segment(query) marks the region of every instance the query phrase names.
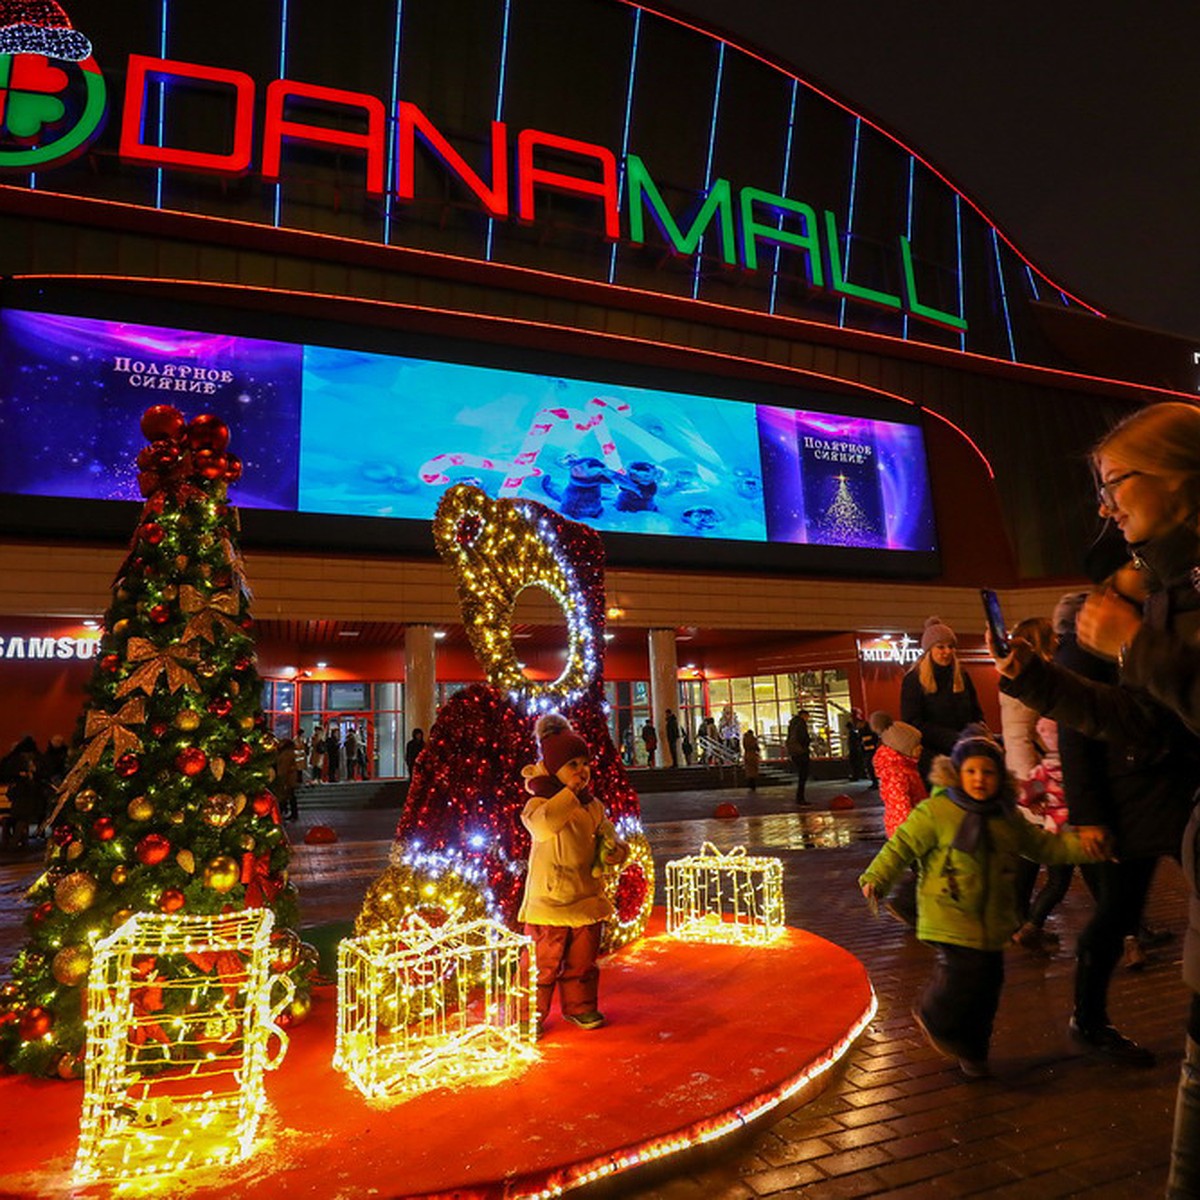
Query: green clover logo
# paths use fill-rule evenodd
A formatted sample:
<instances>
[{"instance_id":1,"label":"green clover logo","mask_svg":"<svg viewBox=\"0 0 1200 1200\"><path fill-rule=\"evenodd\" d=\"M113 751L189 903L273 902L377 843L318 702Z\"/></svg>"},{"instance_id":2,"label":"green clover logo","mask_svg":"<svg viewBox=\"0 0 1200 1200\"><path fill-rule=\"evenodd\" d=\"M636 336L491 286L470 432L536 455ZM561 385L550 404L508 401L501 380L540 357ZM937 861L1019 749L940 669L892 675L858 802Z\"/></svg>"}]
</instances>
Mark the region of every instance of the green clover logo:
<instances>
[{"instance_id":1,"label":"green clover logo","mask_svg":"<svg viewBox=\"0 0 1200 1200\"><path fill-rule=\"evenodd\" d=\"M25 169L63 163L85 148L99 131L108 104L104 79L92 57L77 64L53 60L38 54L0 55L0 168ZM71 71L80 71L84 86L83 104L70 102Z\"/></svg>"}]
</instances>

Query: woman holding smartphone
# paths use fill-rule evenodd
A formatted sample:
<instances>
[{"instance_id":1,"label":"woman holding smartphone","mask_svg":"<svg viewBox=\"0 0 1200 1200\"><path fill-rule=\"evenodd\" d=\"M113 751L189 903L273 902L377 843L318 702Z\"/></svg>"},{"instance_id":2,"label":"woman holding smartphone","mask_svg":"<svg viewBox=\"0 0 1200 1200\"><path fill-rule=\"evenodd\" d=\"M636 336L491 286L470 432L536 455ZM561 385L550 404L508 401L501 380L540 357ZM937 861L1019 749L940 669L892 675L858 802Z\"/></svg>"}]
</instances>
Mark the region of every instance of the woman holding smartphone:
<instances>
[{"instance_id":1,"label":"woman holding smartphone","mask_svg":"<svg viewBox=\"0 0 1200 1200\"><path fill-rule=\"evenodd\" d=\"M1016 639L1008 654L996 656L1002 690L1061 723L1143 752L1155 746L1165 754L1195 752L1200 733L1200 407L1169 401L1139 410L1117 425L1092 451L1100 515L1117 525L1144 576L1148 591L1140 612L1110 591L1093 595L1084 604L1075 623L1078 640L1085 648L1118 664L1118 684L1101 684L1039 659L1027 643ZM1200 809L1194 811L1183 840L1181 861L1192 891L1182 973L1193 994L1176 1108L1168 1197L1200 1197L1200 883L1196 874Z\"/></svg>"}]
</instances>

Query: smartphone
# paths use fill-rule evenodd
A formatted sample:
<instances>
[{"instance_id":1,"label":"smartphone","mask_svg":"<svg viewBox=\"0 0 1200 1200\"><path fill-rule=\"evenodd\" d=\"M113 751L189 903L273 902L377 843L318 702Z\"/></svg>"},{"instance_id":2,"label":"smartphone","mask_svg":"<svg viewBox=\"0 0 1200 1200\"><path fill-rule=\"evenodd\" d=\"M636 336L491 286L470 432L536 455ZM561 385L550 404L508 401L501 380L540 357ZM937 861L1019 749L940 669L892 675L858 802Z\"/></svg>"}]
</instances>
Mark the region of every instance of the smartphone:
<instances>
[{"instance_id":1,"label":"smartphone","mask_svg":"<svg viewBox=\"0 0 1200 1200\"><path fill-rule=\"evenodd\" d=\"M995 591L984 588L980 592L994 650L998 655L1003 656L1008 654L1011 648L1007 630L1004 620L999 599Z\"/></svg>"}]
</instances>

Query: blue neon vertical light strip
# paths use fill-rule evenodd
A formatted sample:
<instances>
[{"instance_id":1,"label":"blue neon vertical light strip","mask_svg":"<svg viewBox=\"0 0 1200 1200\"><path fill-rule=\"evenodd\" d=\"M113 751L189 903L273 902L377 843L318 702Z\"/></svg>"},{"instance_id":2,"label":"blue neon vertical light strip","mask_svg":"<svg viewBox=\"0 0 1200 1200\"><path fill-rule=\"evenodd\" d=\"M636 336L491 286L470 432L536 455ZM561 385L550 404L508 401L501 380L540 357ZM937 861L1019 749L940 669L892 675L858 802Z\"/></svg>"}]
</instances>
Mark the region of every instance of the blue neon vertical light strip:
<instances>
[{"instance_id":1,"label":"blue neon vertical light strip","mask_svg":"<svg viewBox=\"0 0 1200 1200\"><path fill-rule=\"evenodd\" d=\"M723 78L726 45L723 41L718 43L718 58L716 78L713 97L705 172L705 194L711 189L713 164L715 149L715 140ZM692 299L697 299L699 294L703 248L703 236L697 246L693 269Z\"/></svg>"},{"instance_id":2,"label":"blue neon vertical light strip","mask_svg":"<svg viewBox=\"0 0 1200 1200\"><path fill-rule=\"evenodd\" d=\"M618 180L618 198L622 196L624 191L631 122L631 115L640 36L640 27L643 9L634 7L634 16L627 84L627 89ZM608 275L608 283L615 283L617 258L617 243L610 246L610 259Z\"/></svg>"},{"instance_id":3,"label":"blue neon vertical light strip","mask_svg":"<svg viewBox=\"0 0 1200 1200\"><path fill-rule=\"evenodd\" d=\"M504 0L500 58L498 73L496 101L493 120L499 122L502 118L507 70L507 60L511 6L511 0ZM485 259L492 262L495 218L488 218Z\"/></svg>"},{"instance_id":4,"label":"blue neon vertical light strip","mask_svg":"<svg viewBox=\"0 0 1200 1200\"><path fill-rule=\"evenodd\" d=\"M280 35L278 68L279 78L286 78L287 43L289 16L289 0L280 0ZM282 182L274 184L273 223L277 229L281 224Z\"/></svg>"},{"instance_id":5,"label":"blue neon vertical light strip","mask_svg":"<svg viewBox=\"0 0 1200 1200\"><path fill-rule=\"evenodd\" d=\"M795 122L798 94L798 80L792 79L791 91L780 194L786 198L790 180L790 166L794 141ZM773 315L776 311L776 307L779 278L779 265L783 246L776 245L770 286L768 311ZM777 221L777 227L782 228L785 217L781 212Z\"/></svg>"},{"instance_id":6,"label":"blue neon vertical light strip","mask_svg":"<svg viewBox=\"0 0 1200 1200\"><path fill-rule=\"evenodd\" d=\"M391 143L391 152L389 157L391 177L387 182L385 193L385 204L383 242L388 246L391 242L391 231L393 218L394 190L393 185L398 164L399 149L397 112L399 89L403 7L403 0L396 0L393 40L392 71L389 117L392 132Z\"/></svg>"},{"instance_id":7,"label":"blue neon vertical light strip","mask_svg":"<svg viewBox=\"0 0 1200 1200\"><path fill-rule=\"evenodd\" d=\"M990 230L994 254L994 258L999 286L1001 302L1004 314L1010 357L1012 361L1016 361L1015 347L1004 278L997 231L993 225Z\"/></svg>"},{"instance_id":8,"label":"blue neon vertical light strip","mask_svg":"<svg viewBox=\"0 0 1200 1200\"><path fill-rule=\"evenodd\" d=\"M843 256L842 273L843 279L848 279L850 271L851 242L854 220L861 127L861 118L856 116L855 121L852 157L852 168L849 195L848 215ZM846 298L840 300L838 323L840 328L844 326L846 310Z\"/></svg>"},{"instance_id":9,"label":"blue neon vertical light strip","mask_svg":"<svg viewBox=\"0 0 1200 1200\"><path fill-rule=\"evenodd\" d=\"M958 315L961 319L965 319L964 297L964 277L961 208L961 195L956 192L954 197L956 234ZM966 329L959 331L960 350L966 350Z\"/></svg>"},{"instance_id":10,"label":"blue neon vertical light strip","mask_svg":"<svg viewBox=\"0 0 1200 1200\"><path fill-rule=\"evenodd\" d=\"M906 238L911 246L913 234L914 214L914 196L915 156L910 155L907 182L906 216ZM902 335L906 341L909 335L909 313L905 311L902 320Z\"/></svg>"},{"instance_id":11,"label":"blue neon vertical light strip","mask_svg":"<svg viewBox=\"0 0 1200 1200\"><path fill-rule=\"evenodd\" d=\"M1034 300L1040 300L1040 289L1035 275L1031 266L1026 262L1025 269L1030 285Z\"/></svg>"},{"instance_id":12,"label":"blue neon vertical light strip","mask_svg":"<svg viewBox=\"0 0 1200 1200\"><path fill-rule=\"evenodd\" d=\"M167 57L169 14L169 0L161 0L160 15L159 57L163 59ZM157 84L158 96L158 136L157 143L160 147L164 144L165 134L165 96L166 86L165 81L161 80ZM161 167L156 169L155 207L160 210L163 206L164 172Z\"/></svg>"}]
</instances>

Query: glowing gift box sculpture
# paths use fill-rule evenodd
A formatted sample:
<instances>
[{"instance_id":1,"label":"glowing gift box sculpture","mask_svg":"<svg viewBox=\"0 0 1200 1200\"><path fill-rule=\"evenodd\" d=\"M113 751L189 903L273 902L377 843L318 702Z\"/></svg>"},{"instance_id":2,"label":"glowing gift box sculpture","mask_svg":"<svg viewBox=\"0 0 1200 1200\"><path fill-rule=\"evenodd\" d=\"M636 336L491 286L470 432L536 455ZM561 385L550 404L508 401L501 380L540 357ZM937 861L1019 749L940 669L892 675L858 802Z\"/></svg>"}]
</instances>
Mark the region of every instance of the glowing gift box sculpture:
<instances>
[{"instance_id":1,"label":"glowing gift box sculpture","mask_svg":"<svg viewBox=\"0 0 1200 1200\"><path fill-rule=\"evenodd\" d=\"M79 1182L103 1177L118 1179L240 1161L250 1155L265 1100L263 1075L280 1064L287 1050L287 1036L275 1022L294 996L292 979L271 971L273 914L264 908L207 917L138 913L96 945L89 975L84 1105L75 1174Z\"/></svg>"},{"instance_id":2,"label":"glowing gift box sculpture","mask_svg":"<svg viewBox=\"0 0 1200 1200\"><path fill-rule=\"evenodd\" d=\"M699 854L666 864L667 932L683 940L744 944L766 944L783 931L784 915L781 862L776 858L747 856L743 846L724 854L707 841Z\"/></svg>"},{"instance_id":3,"label":"glowing gift box sculpture","mask_svg":"<svg viewBox=\"0 0 1200 1200\"><path fill-rule=\"evenodd\" d=\"M490 919L453 920L433 929L419 914L410 914L399 926L339 943L337 1045L333 1063L369 1098L414 1093L497 1072L507 1072L536 1058L536 976L531 940Z\"/></svg>"}]
</instances>

